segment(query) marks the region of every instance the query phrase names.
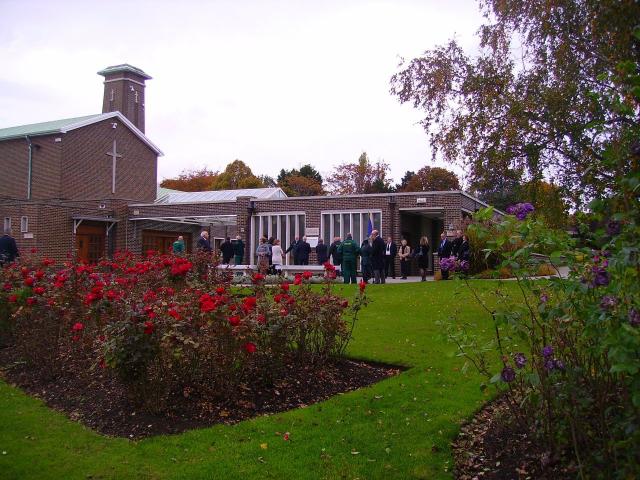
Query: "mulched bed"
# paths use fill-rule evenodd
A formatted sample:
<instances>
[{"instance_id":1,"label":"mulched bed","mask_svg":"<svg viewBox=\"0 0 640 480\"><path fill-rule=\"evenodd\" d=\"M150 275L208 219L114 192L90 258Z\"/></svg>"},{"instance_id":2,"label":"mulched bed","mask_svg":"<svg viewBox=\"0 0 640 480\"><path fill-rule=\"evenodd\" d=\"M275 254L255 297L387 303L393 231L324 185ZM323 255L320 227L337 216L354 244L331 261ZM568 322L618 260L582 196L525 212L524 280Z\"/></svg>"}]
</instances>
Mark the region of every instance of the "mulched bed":
<instances>
[{"instance_id":1,"label":"mulched bed","mask_svg":"<svg viewBox=\"0 0 640 480\"><path fill-rule=\"evenodd\" d=\"M246 385L233 400L199 398L186 392L182 395L175 395L170 399L168 411L161 415L153 415L135 408L118 381L104 370L98 371L88 379L83 380L76 376L67 374L52 380L45 380L35 372L16 362L9 347L0 350L0 375L9 383L44 401L48 406L62 412L68 417L106 435L138 439L160 434L173 434L221 423L231 424L260 415L279 412L302 407L325 400L337 394L358 389L400 373L401 367L347 360L340 361L320 369L291 364L287 370L288 376L270 386Z\"/></svg>"},{"instance_id":2,"label":"mulched bed","mask_svg":"<svg viewBox=\"0 0 640 480\"><path fill-rule=\"evenodd\" d=\"M452 445L455 458L455 477L460 480L477 480L481 479L502 480L518 479L553 480L576 479L577 472L574 467L553 457L547 447L540 443L529 429L521 426L515 421L505 398L500 397L479 411L473 419L462 427L459 436Z\"/></svg>"}]
</instances>

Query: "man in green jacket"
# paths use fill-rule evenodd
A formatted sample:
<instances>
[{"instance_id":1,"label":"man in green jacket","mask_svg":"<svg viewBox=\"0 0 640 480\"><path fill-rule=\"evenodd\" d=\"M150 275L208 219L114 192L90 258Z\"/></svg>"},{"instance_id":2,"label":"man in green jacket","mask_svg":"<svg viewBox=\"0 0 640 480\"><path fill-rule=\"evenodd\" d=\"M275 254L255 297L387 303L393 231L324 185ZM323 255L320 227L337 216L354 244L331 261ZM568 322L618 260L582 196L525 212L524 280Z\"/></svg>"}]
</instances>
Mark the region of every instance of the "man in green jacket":
<instances>
[{"instance_id":1,"label":"man in green jacket","mask_svg":"<svg viewBox=\"0 0 640 480\"><path fill-rule=\"evenodd\" d=\"M344 241L339 245L338 251L342 258L342 264L341 268L345 284L352 283L357 284L356 271L356 261L360 253L360 249L357 244L352 238L352 234L348 233Z\"/></svg>"},{"instance_id":2,"label":"man in green jacket","mask_svg":"<svg viewBox=\"0 0 640 480\"><path fill-rule=\"evenodd\" d=\"M236 240L233 244L234 261L237 266L243 264L245 247L240 235L237 235Z\"/></svg>"}]
</instances>

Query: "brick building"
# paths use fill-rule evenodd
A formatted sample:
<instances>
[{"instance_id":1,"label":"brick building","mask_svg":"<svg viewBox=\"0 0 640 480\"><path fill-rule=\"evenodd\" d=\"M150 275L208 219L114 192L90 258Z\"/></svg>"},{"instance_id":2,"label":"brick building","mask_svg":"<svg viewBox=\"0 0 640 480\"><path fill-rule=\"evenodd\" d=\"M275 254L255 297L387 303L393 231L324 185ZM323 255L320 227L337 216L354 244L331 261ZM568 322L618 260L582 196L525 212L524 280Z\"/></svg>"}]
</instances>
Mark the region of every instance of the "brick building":
<instances>
[{"instance_id":1,"label":"brick building","mask_svg":"<svg viewBox=\"0 0 640 480\"><path fill-rule=\"evenodd\" d=\"M157 161L162 152L145 136L144 101L145 81L151 78L140 69L125 64L106 68L98 73L105 77L102 114L22 126L0 129L0 163L3 173L0 179L0 216L13 231L20 249L36 248L45 255L55 258L65 258L69 253L91 261L119 250L141 252L149 249L166 250L179 234L184 235L188 251L193 248L202 228L208 229L216 245L226 236L242 235L247 245L245 262L253 264L256 244L261 235L274 236L287 246L295 236L306 235L312 244L320 238L329 244L333 237L352 233L359 243L371 228L378 229L383 237L406 238L413 247L424 234L435 246L440 233L457 229L466 217L485 204L467 193L459 191L304 197L287 197L280 188L272 188L208 192L180 192L157 188Z\"/></svg>"}]
</instances>

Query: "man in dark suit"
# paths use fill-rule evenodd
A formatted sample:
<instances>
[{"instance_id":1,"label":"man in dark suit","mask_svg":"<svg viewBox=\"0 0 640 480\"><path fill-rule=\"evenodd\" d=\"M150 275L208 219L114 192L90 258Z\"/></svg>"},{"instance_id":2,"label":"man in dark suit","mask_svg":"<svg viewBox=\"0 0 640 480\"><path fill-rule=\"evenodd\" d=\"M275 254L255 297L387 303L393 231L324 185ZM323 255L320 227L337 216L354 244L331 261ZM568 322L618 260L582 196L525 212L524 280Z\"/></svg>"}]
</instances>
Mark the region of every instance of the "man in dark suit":
<instances>
[{"instance_id":1,"label":"man in dark suit","mask_svg":"<svg viewBox=\"0 0 640 480\"><path fill-rule=\"evenodd\" d=\"M323 239L319 239L318 242L317 246L315 248L316 255L318 264L323 265L328 259L328 248L326 244L325 246Z\"/></svg>"},{"instance_id":2,"label":"man in dark suit","mask_svg":"<svg viewBox=\"0 0 640 480\"><path fill-rule=\"evenodd\" d=\"M297 235L294 240L284 253L287 254L292 251L293 261L294 259L294 265L300 265L299 260L299 256L298 252L299 248L300 247L302 243Z\"/></svg>"},{"instance_id":3,"label":"man in dark suit","mask_svg":"<svg viewBox=\"0 0 640 480\"><path fill-rule=\"evenodd\" d=\"M230 237L226 237L225 241L220 245L220 249L222 254L222 264L229 264L234 254L234 248L232 243Z\"/></svg>"},{"instance_id":4,"label":"man in dark suit","mask_svg":"<svg viewBox=\"0 0 640 480\"><path fill-rule=\"evenodd\" d=\"M379 232L376 229L371 232L372 243L371 264L374 275L374 284L385 284L384 265L385 248L386 246L384 240L379 236Z\"/></svg>"},{"instance_id":5,"label":"man in dark suit","mask_svg":"<svg viewBox=\"0 0 640 480\"><path fill-rule=\"evenodd\" d=\"M297 251L299 265L309 265L309 257L311 252L311 248L310 244L306 240L306 236L303 236L302 240L299 245Z\"/></svg>"},{"instance_id":6,"label":"man in dark suit","mask_svg":"<svg viewBox=\"0 0 640 480\"><path fill-rule=\"evenodd\" d=\"M391 237L388 237L385 248L384 263L384 269L385 277L389 277L391 271L391 275L395 280L395 258L397 254L397 245L393 242Z\"/></svg>"},{"instance_id":7,"label":"man in dark suit","mask_svg":"<svg viewBox=\"0 0 640 480\"><path fill-rule=\"evenodd\" d=\"M14 262L17 257L19 257L19 252L15 240L11 235L11 230L7 228L4 232L4 235L0 239L0 266Z\"/></svg>"},{"instance_id":8,"label":"man in dark suit","mask_svg":"<svg viewBox=\"0 0 640 480\"><path fill-rule=\"evenodd\" d=\"M448 240L445 232L441 232L441 239L440 243L438 247L438 252L439 260L450 257L452 253L452 242ZM441 270L442 279L447 280L449 276L449 271Z\"/></svg>"},{"instance_id":9,"label":"man in dark suit","mask_svg":"<svg viewBox=\"0 0 640 480\"><path fill-rule=\"evenodd\" d=\"M204 230L203 230L199 239L196 246L197 250L201 252L210 253L212 252L212 249L211 244L209 240L209 235L208 231Z\"/></svg>"},{"instance_id":10,"label":"man in dark suit","mask_svg":"<svg viewBox=\"0 0 640 480\"><path fill-rule=\"evenodd\" d=\"M462 230L457 230L456 233L456 238L450 243L452 244L451 255L457 258L459 256L461 244L463 243L462 232Z\"/></svg>"}]
</instances>

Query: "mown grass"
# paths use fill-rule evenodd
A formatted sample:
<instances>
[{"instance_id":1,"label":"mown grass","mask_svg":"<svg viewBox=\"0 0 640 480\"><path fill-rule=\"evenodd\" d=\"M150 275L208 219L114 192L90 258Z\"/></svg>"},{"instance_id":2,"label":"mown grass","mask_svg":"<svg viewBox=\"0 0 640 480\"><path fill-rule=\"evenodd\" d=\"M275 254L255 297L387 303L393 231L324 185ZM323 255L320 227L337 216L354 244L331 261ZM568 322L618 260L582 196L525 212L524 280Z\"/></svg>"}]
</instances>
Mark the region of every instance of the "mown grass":
<instances>
[{"instance_id":1,"label":"mown grass","mask_svg":"<svg viewBox=\"0 0 640 480\"><path fill-rule=\"evenodd\" d=\"M450 478L452 469L450 445L463 421L471 416L488 397L479 390L480 378L473 372L461 373L462 360L453 355L454 348L443 339L436 321L450 318L457 309L459 320L474 321L486 336L491 330L490 319L458 281L370 286L367 292L372 301L362 314L348 352L352 357L408 366L402 374L361 390L337 396L325 402L285 413L261 417L232 426L216 426L171 436L163 436L137 441L101 436L47 407L43 403L0 381L0 478L5 479L236 479L305 479ZM473 281L482 292L487 292L496 284L492 281ZM356 286L340 286L346 297L353 296ZM290 441L283 440L283 432L290 432Z\"/></svg>"}]
</instances>

